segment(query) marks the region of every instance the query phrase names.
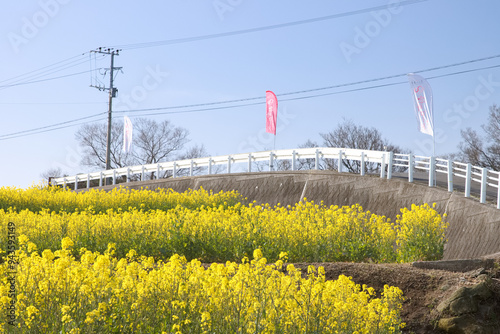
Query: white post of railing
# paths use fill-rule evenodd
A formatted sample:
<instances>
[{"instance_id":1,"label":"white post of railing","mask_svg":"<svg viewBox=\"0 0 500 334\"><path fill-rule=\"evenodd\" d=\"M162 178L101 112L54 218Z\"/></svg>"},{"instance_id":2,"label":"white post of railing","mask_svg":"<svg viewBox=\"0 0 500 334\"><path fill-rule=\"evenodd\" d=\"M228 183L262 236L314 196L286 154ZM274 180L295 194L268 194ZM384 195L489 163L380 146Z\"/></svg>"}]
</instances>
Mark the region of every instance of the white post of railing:
<instances>
[{"instance_id":1,"label":"white post of railing","mask_svg":"<svg viewBox=\"0 0 500 334\"><path fill-rule=\"evenodd\" d=\"M66 190L67 180L68 179L64 178L63 183L63 189Z\"/></svg>"},{"instance_id":2,"label":"white post of railing","mask_svg":"<svg viewBox=\"0 0 500 334\"><path fill-rule=\"evenodd\" d=\"M160 177L160 163L158 163L157 166L157 172L156 179L158 180Z\"/></svg>"},{"instance_id":3,"label":"white post of railing","mask_svg":"<svg viewBox=\"0 0 500 334\"><path fill-rule=\"evenodd\" d=\"M130 182L130 167L128 167L127 170L127 180L126 181L127 183Z\"/></svg>"},{"instance_id":4,"label":"white post of railing","mask_svg":"<svg viewBox=\"0 0 500 334\"><path fill-rule=\"evenodd\" d=\"M228 156L227 167L227 172L228 174L231 173L231 164L232 160L231 156Z\"/></svg>"},{"instance_id":5,"label":"white post of railing","mask_svg":"<svg viewBox=\"0 0 500 334\"><path fill-rule=\"evenodd\" d=\"M90 187L90 174L87 174L87 189L91 188Z\"/></svg>"},{"instance_id":6,"label":"white post of railing","mask_svg":"<svg viewBox=\"0 0 500 334\"><path fill-rule=\"evenodd\" d=\"M296 169L296 153L295 149L292 153L292 171L295 171Z\"/></svg>"},{"instance_id":7,"label":"white post of railing","mask_svg":"<svg viewBox=\"0 0 500 334\"><path fill-rule=\"evenodd\" d=\"M193 176L194 162L192 159L190 162L190 171L189 175L192 176Z\"/></svg>"},{"instance_id":8,"label":"white post of railing","mask_svg":"<svg viewBox=\"0 0 500 334\"><path fill-rule=\"evenodd\" d=\"M480 199L480 203L486 203L486 194L488 175L488 169L486 168L482 168L481 179L481 188Z\"/></svg>"},{"instance_id":9,"label":"white post of railing","mask_svg":"<svg viewBox=\"0 0 500 334\"><path fill-rule=\"evenodd\" d=\"M208 175L211 175L212 173L212 158L210 157L208 161Z\"/></svg>"},{"instance_id":10,"label":"white post of railing","mask_svg":"<svg viewBox=\"0 0 500 334\"><path fill-rule=\"evenodd\" d=\"M428 186L430 187L434 187L435 185L435 158L436 157L432 156L429 161L429 181Z\"/></svg>"},{"instance_id":11,"label":"white post of railing","mask_svg":"<svg viewBox=\"0 0 500 334\"><path fill-rule=\"evenodd\" d=\"M465 190L465 197L470 197L471 183L472 179L471 170L471 163L467 164L466 171Z\"/></svg>"},{"instance_id":12,"label":"white post of railing","mask_svg":"<svg viewBox=\"0 0 500 334\"><path fill-rule=\"evenodd\" d=\"M269 165L269 171L272 171L273 169L273 152L270 152Z\"/></svg>"},{"instance_id":13,"label":"white post of railing","mask_svg":"<svg viewBox=\"0 0 500 334\"><path fill-rule=\"evenodd\" d=\"M393 151L389 152L389 161L387 173L387 179L392 179L393 160L394 155Z\"/></svg>"},{"instance_id":14,"label":"white post of railing","mask_svg":"<svg viewBox=\"0 0 500 334\"><path fill-rule=\"evenodd\" d=\"M315 170L319 170L319 149L316 149L315 154Z\"/></svg>"},{"instance_id":15,"label":"white post of railing","mask_svg":"<svg viewBox=\"0 0 500 334\"><path fill-rule=\"evenodd\" d=\"M75 175L75 179L74 190L77 190L78 188L78 175Z\"/></svg>"},{"instance_id":16,"label":"white post of railing","mask_svg":"<svg viewBox=\"0 0 500 334\"><path fill-rule=\"evenodd\" d=\"M113 170L113 177L112 184L115 185L116 183L116 170Z\"/></svg>"},{"instance_id":17,"label":"white post of railing","mask_svg":"<svg viewBox=\"0 0 500 334\"><path fill-rule=\"evenodd\" d=\"M413 154L410 153L409 155L408 166L408 182L412 183L414 180L414 158Z\"/></svg>"},{"instance_id":18,"label":"white post of railing","mask_svg":"<svg viewBox=\"0 0 500 334\"><path fill-rule=\"evenodd\" d=\"M361 152L361 166L360 175L363 176L365 175L365 156L364 152Z\"/></svg>"},{"instance_id":19,"label":"white post of railing","mask_svg":"<svg viewBox=\"0 0 500 334\"><path fill-rule=\"evenodd\" d=\"M252 158L251 152L248 156L248 171L249 173L251 172Z\"/></svg>"},{"instance_id":20,"label":"white post of railing","mask_svg":"<svg viewBox=\"0 0 500 334\"><path fill-rule=\"evenodd\" d=\"M103 172L101 170L100 174L99 185L99 187L102 187L103 181Z\"/></svg>"},{"instance_id":21,"label":"white post of railing","mask_svg":"<svg viewBox=\"0 0 500 334\"><path fill-rule=\"evenodd\" d=\"M386 166L385 162L386 158L385 160L386 154L384 153L382 154L381 169L380 174L380 178L385 178L385 170Z\"/></svg>"},{"instance_id":22,"label":"white post of railing","mask_svg":"<svg viewBox=\"0 0 500 334\"><path fill-rule=\"evenodd\" d=\"M173 164L173 168L172 177L175 178L177 177L177 164L175 161Z\"/></svg>"},{"instance_id":23,"label":"white post of railing","mask_svg":"<svg viewBox=\"0 0 500 334\"><path fill-rule=\"evenodd\" d=\"M453 162L450 158L447 163L447 172L448 190L449 192L453 192Z\"/></svg>"},{"instance_id":24,"label":"white post of railing","mask_svg":"<svg viewBox=\"0 0 500 334\"><path fill-rule=\"evenodd\" d=\"M141 181L144 181L145 175L145 169L144 164L141 169Z\"/></svg>"},{"instance_id":25,"label":"white post of railing","mask_svg":"<svg viewBox=\"0 0 500 334\"><path fill-rule=\"evenodd\" d=\"M338 160L338 172L341 173L342 173L343 169L342 167L343 163L343 154L342 150L339 151Z\"/></svg>"},{"instance_id":26,"label":"white post of railing","mask_svg":"<svg viewBox=\"0 0 500 334\"><path fill-rule=\"evenodd\" d=\"M498 180L499 178L498 182L497 187L498 185L497 194L497 209L499 209L500 211L500 174L498 174Z\"/></svg>"}]
</instances>

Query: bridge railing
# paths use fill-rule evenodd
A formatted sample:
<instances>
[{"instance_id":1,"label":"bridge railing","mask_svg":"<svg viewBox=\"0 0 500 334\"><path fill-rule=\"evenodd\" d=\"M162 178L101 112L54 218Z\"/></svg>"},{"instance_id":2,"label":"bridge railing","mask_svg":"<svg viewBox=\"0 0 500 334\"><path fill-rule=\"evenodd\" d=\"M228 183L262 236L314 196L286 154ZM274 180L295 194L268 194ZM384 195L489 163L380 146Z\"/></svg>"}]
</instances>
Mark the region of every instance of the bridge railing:
<instances>
[{"instance_id":1,"label":"bridge railing","mask_svg":"<svg viewBox=\"0 0 500 334\"><path fill-rule=\"evenodd\" d=\"M449 192L453 192L455 179L464 179L464 189L465 197L471 197L472 183L479 183L479 199L481 203L486 203L487 188L496 189L497 208L500 209L500 172L494 171L464 163L439 158L389 152L340 148L320 147L318 148L305 148L265 151L182 160L126 167L52 179L51 184L67 187L71 185L76 191L82 182L89 189L93 183L103 186L106 179L111 179L112 184L116 184L118 179L125 177L126 182L137 179L146 180L148 174L157 179L168 173L169 177L193 176L196 170L201 167L205 169L207 174L214 174L214 166L224 166L225 172L230 173L234 171L234 167L237 163L240 171L252 172L253 165L257 162L268 162L268 170L272 171L278 161L289 160L289 170L298 170L300 161L307 159L314 162L312 169L322 169L322 160L330 159L336 162L337 172L348 172L342 161L349 160L359 162L359 173L365 176L367 163L376 164L380 173L380 177L390 179L395 169L402 171L407 175L409 182L414 182L415 170L422 171L428 175L428 187L435 187L437 174L445 174Z\"/></svg>"}]
</instances>

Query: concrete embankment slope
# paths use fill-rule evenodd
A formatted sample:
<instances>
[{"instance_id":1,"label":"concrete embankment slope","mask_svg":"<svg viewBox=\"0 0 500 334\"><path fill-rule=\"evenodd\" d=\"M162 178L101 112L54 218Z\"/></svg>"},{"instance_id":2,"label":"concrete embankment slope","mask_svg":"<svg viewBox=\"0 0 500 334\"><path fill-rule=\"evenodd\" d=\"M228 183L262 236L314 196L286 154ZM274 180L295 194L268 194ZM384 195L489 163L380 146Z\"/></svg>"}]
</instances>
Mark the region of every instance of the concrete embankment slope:
<instances>
[{"instance_id":1,"label":"concrete embankment slope","mask_svg":"<svg viewBox=\"0 0 500 334\"><path fill-rule=\"evenodd\" d=\"M352 205L358 203L366 210L395 219L401 208L411 206L411 204L435 203L440 214L447 213L450 225L447 234L448 242L445 248L444 259L469 259L500 252L500 210L489 204L481 204L476 200L464 198L462 193L449 193L444 189L432 188L398 179L387 180L374 176L363 176L332 171L299 171L297 172L267 172L211 175L128 183L126 186L133 189L144 187L151 189L170 188L180 192L201 187L215 192L237 190L251 202L287 205L292 205L304 198L317 203L322 201L327 205ZM102 189L109 189L113 186L107 186Z\"/></svg>"}]
</instances>

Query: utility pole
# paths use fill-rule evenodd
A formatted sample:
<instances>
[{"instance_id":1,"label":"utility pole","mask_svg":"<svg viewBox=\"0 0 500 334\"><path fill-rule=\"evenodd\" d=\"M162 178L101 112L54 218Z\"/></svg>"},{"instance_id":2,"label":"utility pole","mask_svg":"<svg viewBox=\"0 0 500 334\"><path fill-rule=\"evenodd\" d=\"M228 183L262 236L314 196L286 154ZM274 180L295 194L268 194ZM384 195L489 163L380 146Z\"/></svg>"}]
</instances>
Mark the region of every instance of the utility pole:
<instances>
[{"instance_id":1,"label":"utility pole","mask_svg":"<svg viewBox=\"0 0 500 334\"><path fill-rule=\"evenodd\" d=\"M91 87L95 87L101 91L109 90L108 115L107 142L106 153L106 170L111 169L110 150L111 144L112 115L112 100L117 94L118 89L114 87L113 83L114 79L114 70L121 70L123 67L114 67L114 56L119 54L121 50L117 50L110 48L100 48L90 51L96 53L111 55L110 76L110 83L108 88L101 86L95 86L91 85Z\"/></svg>"}]
</instances>

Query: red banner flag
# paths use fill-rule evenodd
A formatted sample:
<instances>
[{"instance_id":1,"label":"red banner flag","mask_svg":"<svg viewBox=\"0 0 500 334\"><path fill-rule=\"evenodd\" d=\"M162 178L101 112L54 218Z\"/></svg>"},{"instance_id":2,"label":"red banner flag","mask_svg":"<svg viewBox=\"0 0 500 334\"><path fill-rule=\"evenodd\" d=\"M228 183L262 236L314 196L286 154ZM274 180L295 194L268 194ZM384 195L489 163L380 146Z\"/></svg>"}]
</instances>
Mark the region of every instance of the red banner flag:
<instances>
[{"instance_id":1,"label":"red banner flag","mask_svg":"<svg viewBox=\"0 0 500 334\"><path fill-rule=\"evenodd\" d=\"M278 108L278 103L276 95L271 91L266 91L266 132L269 133L276 135L277 114Z\"/></svg>"}]
</instances>

